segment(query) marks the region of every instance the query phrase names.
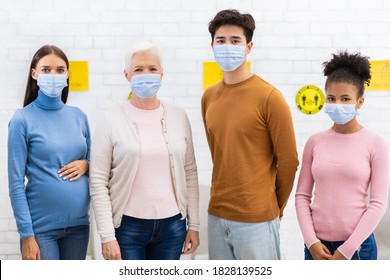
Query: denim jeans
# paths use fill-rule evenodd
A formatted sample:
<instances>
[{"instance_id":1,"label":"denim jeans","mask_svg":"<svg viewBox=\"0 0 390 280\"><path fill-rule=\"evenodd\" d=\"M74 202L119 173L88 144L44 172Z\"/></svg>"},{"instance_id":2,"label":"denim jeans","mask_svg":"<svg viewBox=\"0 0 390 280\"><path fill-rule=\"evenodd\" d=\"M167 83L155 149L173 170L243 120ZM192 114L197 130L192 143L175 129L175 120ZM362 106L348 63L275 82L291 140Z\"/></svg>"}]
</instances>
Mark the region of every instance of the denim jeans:
<instances>
[{"instance_id":1,"label":"denim jeans","mask_svg":"<svg viewBox=\"0 0 390 280\"><path fill-rule=\"evenodd\" d=\"M43 260L85 260L87 252L88 243L89 239L89 225L83 225L79 226L65 228L52 230L46 232L40 233L35 233L35 238L40 250L41 258Z\"/></svg>"},{"instance_id":2,"label":"denim jeans","mask_svg":"<svg viewBox=\"0 0 390 280\"><path fill-rule=\"evenodd\" d=\"M273 221L258 223L248 223L236 222L222 219L212 215L208 215L208 231L209 259L214 260L280 260L280 243L279 228L280 222L278 217Z\"/></svg>"},{"instance_id":3,"label":"denim jeans","mask_svg":"<svg viewBox=\"0 0 390 280\"><path fill-rule=\"evenodd\" d=\"M374 235L375 234L371 234L361 245L351 258L351 260L376 260L377 258L377 248L376 241ZM345 242L343 241L333 241L333 242L321 240L321 244L322 243L328 248L332 255L333 255L336 250L340 246ZM304 251L305 259L306 260L313 260L312 256L309 250L305 245Z\"/></svg>"},{"instance_id":4,"label":"denim jeans","mask_svg":"<svg viewBox=\"0 0 390 280\"><path fill-rule=\"evenodd\" d=\"M164 219L140 219L123 215L120 227L115 230L116 238L119 244L121 252L121 256L123 260L178 260L180 258L184 243L186 234L186 220L181 218L181 214L180 214Z\"/></svg>"}]
</instances>

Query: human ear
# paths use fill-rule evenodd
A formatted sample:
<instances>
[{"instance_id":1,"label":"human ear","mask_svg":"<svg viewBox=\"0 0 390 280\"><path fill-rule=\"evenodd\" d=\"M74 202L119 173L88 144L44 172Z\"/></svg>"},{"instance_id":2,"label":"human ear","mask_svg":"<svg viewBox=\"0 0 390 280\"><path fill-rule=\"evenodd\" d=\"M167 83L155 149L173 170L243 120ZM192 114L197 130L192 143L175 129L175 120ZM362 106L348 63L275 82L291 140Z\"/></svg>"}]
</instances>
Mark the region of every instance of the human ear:
<instances>
[{"instance_id":1,"label":"human ear","mask_svg":"<svg viewBox=\"0 0 390 280\"><path fill-rule=\"evenodd\" d=\"M38 79L38 74L36 70L32 68L31 71L31 77L36 80Z\"/></svg>"},{"instance_id":2,"label":"human ear","mask_svg":"<svg viewBox=\"0 0 390 280\"><path fill-rule=\"evenodd\" d=\"M126 79L130 82L131 80L131 76L125 69L124 71L124 75Z\"/></svg>"},{"instance_id":3,"label":"human ear","mask_svg":"<svg viewBox=\"0 0 390 280\"><path fill-rule=\"evenodd\" d=\"M365 100L363 96L359 99L357 106L357 109L360 109L363 105Z\"/></svg>"},{"instance_id":4,"label":"human ear","mask_svg":"<svg viewBox=\"0 0 390 280\"><path fill-rule=\"evenodd\" d=\"M249 54L251 52L253 45L253 41L252 41L248 43L247 46L247 53Z\"/></svg>"}]
</instances>

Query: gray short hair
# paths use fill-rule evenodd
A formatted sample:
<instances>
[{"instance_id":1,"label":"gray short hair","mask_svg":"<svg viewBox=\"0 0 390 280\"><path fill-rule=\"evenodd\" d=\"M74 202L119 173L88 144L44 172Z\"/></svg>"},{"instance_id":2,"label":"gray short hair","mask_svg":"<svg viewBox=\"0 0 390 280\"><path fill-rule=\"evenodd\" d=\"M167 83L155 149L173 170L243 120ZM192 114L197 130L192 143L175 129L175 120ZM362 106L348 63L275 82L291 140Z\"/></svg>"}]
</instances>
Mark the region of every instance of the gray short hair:
<instances>
[{"instance_id":1,"label":"gray short hair","mask_svg":"<svg viewBox=\"0 0 390 280\"><path fill-rule=\"evenodd\" d=\"M149 42L141 42L132 46L130 50L127 53L125 57L125 70L128 70L131 64L133 56L138 53L150 53L155 55L159 58L160 64L161 67L162 63L162 56L161 52L159 48L153 44Z\"/></svg>"}]
</instances>

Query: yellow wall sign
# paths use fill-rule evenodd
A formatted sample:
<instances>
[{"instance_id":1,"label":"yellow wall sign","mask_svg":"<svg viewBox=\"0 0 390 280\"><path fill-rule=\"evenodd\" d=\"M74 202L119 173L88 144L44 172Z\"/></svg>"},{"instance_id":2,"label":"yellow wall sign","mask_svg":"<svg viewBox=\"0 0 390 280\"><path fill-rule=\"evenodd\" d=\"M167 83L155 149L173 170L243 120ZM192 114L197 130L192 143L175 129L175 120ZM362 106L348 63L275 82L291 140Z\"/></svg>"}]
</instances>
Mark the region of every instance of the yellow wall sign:
<instances>
[{"instance_id":1,"label":"yellow wall sign","mask_svg":"<svg viewBox=\"0 0 390 280\"><path fill-rule=\"evenodd\" d=\"M222 70L219 65L215 62L204 62L203 65L203 91L207 89L208 87L213 85L217 83L223 79L223 75ZM250 71L250 62L246 62L247 66Z\"/></svg>"},{"instance_id":2,"label":"yellow wall sign","mask_svg":"<svg viewBox=\"0 0 390 280\"><path fill-rule=\"evenodd\" d=\"M308 85L303 87L297 92L296 97L296 104L298 108L302 113L309 114L314 114L318 112L322 109L324 105L325 99L324 95L321 89L313 85Z\"/></svg>"},{"instance_id":3,"label":"yellow wall sign","mask_svg":"<svg viewBox=\"0 0 390 280\"><path fill-rule=\"evenodd\" d=\"M390 90L390 60L379 60L377 61L370 61L371 71L371 78L370 85L365 89L370 90Z\"/></svg>"},{"instance_id":4,"label":"yellow wall sign","mask_svg":"<svg viewBox=\"0 0 390 280\"><path fill-rule=\"evenodd\" d=\"M88 76L88 62L86 61L70 61L69 64L70 71L69 86L69 90L72 91L86 91L89 89Z\"/></svg>"}]
</instances>

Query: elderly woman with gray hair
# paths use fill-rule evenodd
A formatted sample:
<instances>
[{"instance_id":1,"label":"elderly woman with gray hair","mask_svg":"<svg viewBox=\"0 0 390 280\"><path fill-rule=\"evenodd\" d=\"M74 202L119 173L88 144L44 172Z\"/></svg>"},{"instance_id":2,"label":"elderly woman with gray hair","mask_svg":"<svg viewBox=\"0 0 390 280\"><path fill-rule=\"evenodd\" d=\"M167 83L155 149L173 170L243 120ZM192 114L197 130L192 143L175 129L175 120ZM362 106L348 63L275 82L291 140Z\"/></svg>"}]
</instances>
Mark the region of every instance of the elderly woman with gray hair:
<instances>
[{"instance_id":1,"label":"elderly woman with gray hair","mask_svg":"<svg viewBox=\"0 0 390 280\"><path fill-rule=\"evenodd\" d=\"M105 116L104 120L97 126L91 148L90 173L90 194L98 229L102 244L102 254L105 259L156 259L163 260L180 258L181 254L192 254L199 245L199 196L197 170L192 139L190 124L185 111L159 100L156 95L160 87L163 75L160 50L150 43L141 43L134 46L126 57L125 77L130 83L133 95L131 99Z\"/></svg>"}]
</instances>

